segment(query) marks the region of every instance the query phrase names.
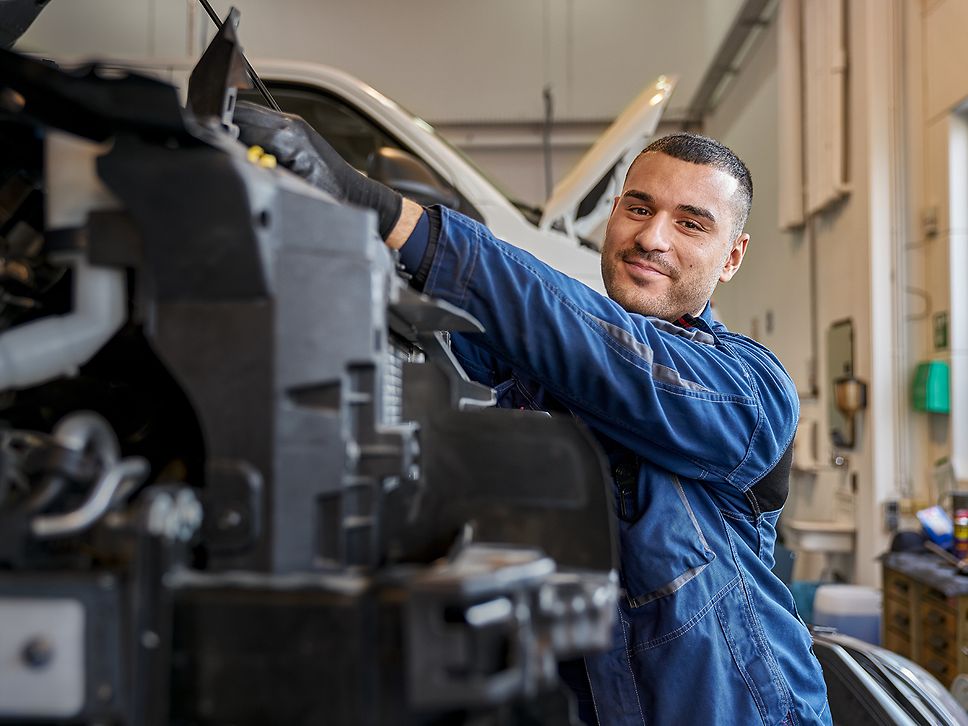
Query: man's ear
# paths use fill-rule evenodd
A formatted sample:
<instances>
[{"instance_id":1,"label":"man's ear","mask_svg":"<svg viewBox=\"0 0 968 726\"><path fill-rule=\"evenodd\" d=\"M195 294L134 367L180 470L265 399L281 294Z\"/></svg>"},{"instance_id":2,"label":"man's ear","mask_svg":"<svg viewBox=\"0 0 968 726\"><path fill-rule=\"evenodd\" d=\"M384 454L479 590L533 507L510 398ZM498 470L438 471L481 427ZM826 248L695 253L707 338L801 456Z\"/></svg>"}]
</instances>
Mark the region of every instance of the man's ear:
<instances>
[{"instance_id":1,"label":"man's ear","mask_svg":"<svg viewBox=\"0 0 968 726\"><path fill-rule=\"evenodd\" d=\"M735 274L739 269L742 263L747 247L750 238L749 234L742 233L734 242L725 262L719 278L719 282L728 282Z\"/></svg>"}]
</instances>

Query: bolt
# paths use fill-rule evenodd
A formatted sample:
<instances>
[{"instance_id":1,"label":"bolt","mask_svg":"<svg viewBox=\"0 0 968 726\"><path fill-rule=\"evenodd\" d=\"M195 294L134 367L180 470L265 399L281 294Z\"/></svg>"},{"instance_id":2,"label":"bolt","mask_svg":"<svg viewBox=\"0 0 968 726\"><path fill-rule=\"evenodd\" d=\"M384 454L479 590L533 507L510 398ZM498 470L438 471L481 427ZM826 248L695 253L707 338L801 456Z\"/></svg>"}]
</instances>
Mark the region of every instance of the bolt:
<instances>
[{"instance_id":1,"label":"bolt","mask_svg":"<svg viewBox=\"0 0 968 726\"><path fill-rule=\"evenodd\" d=\"M41 636L37 636L30 639L24 646L21 652L21 658L28 667L35 669L40 669L45 667L52 661L54 654L54 649L50 642L45 638Z\"/></svg>"},{"instance_id":2,"label":"bolt","mask_svg":"<svg viewBox=\"0 0 968 726\"><path fill-rule=\"evenodd\" d=\"M96 690L96 696L98 700L105 703L110 701L113 695L113 689L109 683L101 683Z\"/></svg>"},{"instance_id":3,"label":"bolt","mask_svg":"<svg viewBox=\"0 0 968 726\"><path fill-rule=\"evenodd\" d=\"M144 648L149 650L157 648L160 643L160 637L153 631L147 630L142 633L141 640L142 645Z\"/></svg>"},{"instance_id":4,"label":"bolt","mask_svg":"<svg viewBox=\"0 0 968 726\"><path fill-rule=\"evenodd\" d=\"M218 519L218 528L221 530L227 530L236 528L242 523L242 515L237 510L229 509L221 513Z\"/></svg>"}]
</instances>

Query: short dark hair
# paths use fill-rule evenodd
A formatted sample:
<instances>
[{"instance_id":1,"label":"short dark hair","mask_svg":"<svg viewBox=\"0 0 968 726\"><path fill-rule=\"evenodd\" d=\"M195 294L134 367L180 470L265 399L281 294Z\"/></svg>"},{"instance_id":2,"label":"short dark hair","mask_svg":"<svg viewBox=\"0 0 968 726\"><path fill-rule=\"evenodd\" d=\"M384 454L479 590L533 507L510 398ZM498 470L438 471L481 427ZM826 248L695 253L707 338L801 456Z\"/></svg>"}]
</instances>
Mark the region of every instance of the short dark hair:
<instances>
[{"instance_id":1,"label":"short dark hair","mask_svg":"<svg viewBox=\"0 0 968 726\"><path fill-rule=\"evenodd\" d=\"M732 235L737 237L744 229L752 205L753 188L751 175L747 167L732 150L716 140L699 134L687 132L679 132L659 138L651 143L640 153L639 157L650 152L659 152L687 162L715 167L739 181L737 212Z\"/></svg>"}]
</instances>

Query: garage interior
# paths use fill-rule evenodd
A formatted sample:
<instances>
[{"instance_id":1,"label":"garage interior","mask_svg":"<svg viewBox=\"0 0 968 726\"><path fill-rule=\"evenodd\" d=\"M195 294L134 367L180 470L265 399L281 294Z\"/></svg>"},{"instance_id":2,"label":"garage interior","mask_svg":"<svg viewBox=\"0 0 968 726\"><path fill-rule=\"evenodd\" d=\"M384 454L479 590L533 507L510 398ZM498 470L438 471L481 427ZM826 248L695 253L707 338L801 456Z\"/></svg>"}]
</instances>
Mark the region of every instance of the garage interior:
<instances>
[{"instance_id":1,"label":"garage interior","mask_svg":"<svg viewBox=\"0 0 968 726\"><path fill-rule=\"evenodd\" d=\"M236 0L238 27L225 39L197 0L48 0L24 26L0 75L0 109L8 119L51 87L38 129L90 120L97 132L81 145L60 131L44 142L44 182L67 198L95 169L130 213L140 226L171 225L131 253L123 243L131 222L93 211L83 237L48 235L49 244L123 271L90 276L92 315L132 289L135 269L154 269L146 292L119 305L152 335L116 344L129 328L120 320L86 354L62 352L48 374L28 356L20 374L0 369L1 495L38 472L32 435L121 438L119 486L140 476L174 516L171 548L146 542L150 501L133 513L104 505L117 526L76 534L37 534L66 524L50 513L32 525L0 507L0 673L0 723L569 723L569 701L536 698L556 686L555 662L606 646L614 622L599 598L616 596L611 530L574 538L587 521L608 520L613 502L586 483L598 475L593 438L569 421L499 420L488 412L495 392L462 376L441 331L474 332L474 319L412 291L383 259L371 225L339 209L320 214L301 196L271 234L297 239L303 224L370 240L329 267L295 243L270 264L258 222L244 254L223 251L217 265L188 242L205 236L206 191L222 183L218 175L132 145L140 167L123 159L108 130L149 123L153 100L120 121L108 83L128 71L176 84L185 104L189 72L208 49L237 45L286 111L317 113L306 97L316 65L333 68L375 90L367 102L414 128L397 131L365 108L337 109L349 145L362 144L357 169L388 145L408 152L402 167L381 156L387 174L404 173L411 154L423 170L416 201L450 205L596 290L606 218L632 160L651 139L685 130L725 143L749 166L755 189L744 268L711 297L715 319L773 351L796 385L799 418L774 567L808 626L834 627L919 664L950 696L955 716L912 717L906 705L837 711L832 699L851 699L827 680L836 723L968 723L968 376L968 57L966 0L534 0L530 2ZM558 598L531 635L549 642L503 671L510 608L540 580ZM15 228L27 196L0 189L5 270L1 304L12 310L24 296L12 267L26 227ZM454 571L382 574L394 558L427 567L457 541L485 540L490 532L507 550L470 553ZM452 153L469 163L533 237L514 239L510 218L441 167ZM505 503L520 482L553 478L563 489L536 486L533 495L546 509L511 526ZM44 316L43 305L2 319L0 359L35 344L17 330ZM268 307L238 302L262 284L261 263L288 280ZM209 454L224 444L273 469L266 481ZM467 499L410 487L435 466ZM90 74L75 93L27 62L79 78L93 59L113 70ZM317 476L343 481L338 490L270 489ZM6 180L35 137L9 135ZM636 120L627 145L600 143L618 119ZM424 157L411 140L433 132L444 150ZM590 576L570 580L544 571L549 558ZM73 199L47 227L81 225ZM382 482L379 503L345 476ZM45 261L30 277L56 286L59 274ZM239 521L259 543L251 554L233 534ZM158 123L186 150L188 135L166 118ZM82 414L103 404L109 434ZM506 484L484 493L474 468ZM143 429L123 417L124 406L141 407ZM313 591L319 573L349 578ZM310 383L319 367L342 385ZM88 261L69 272L78 294ZM82 486L66 500L81 512L86 496ZM354 442L352 456L319 433ZM532 458L546 446L562 453L551 462ZM229 3L212 3L220 20L230 19ZM192 202L178 200L180 184L194 190ZM502 568L508 580L473 576ZM67 336L52 326L31 338ZM256 88L237 95L264 104ZM236 59L223 77L245 74ZM247 596L232 588L258 580Z\"/></svg>"}]
</instances>

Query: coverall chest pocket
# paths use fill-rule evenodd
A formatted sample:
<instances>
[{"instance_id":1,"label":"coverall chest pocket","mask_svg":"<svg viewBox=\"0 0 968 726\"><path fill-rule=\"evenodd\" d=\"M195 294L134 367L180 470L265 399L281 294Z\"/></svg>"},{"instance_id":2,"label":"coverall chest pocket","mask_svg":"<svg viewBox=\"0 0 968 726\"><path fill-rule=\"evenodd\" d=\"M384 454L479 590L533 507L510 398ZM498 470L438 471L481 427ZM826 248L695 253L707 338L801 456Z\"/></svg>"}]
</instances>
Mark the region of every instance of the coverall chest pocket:
<instances>
[{"instance_id":1,"label":"coverall chest pocket","mask_svg":"<svg viewBox=\"0 0 968 726\"><path fill-rule=\"evenodd\" d=\"M708 602L704 587L700 592L682 593L683 588L703 572L716 557L710 547L678 477L665 473L638 471L635 489L629 490L617 472L615 479L618 486L622 577L628 605L633 611L653 604L660 609L649 628L652 636L662 635L657 631L666 628L673 630L681 626Z\"/></svg>"}]
</instances>

